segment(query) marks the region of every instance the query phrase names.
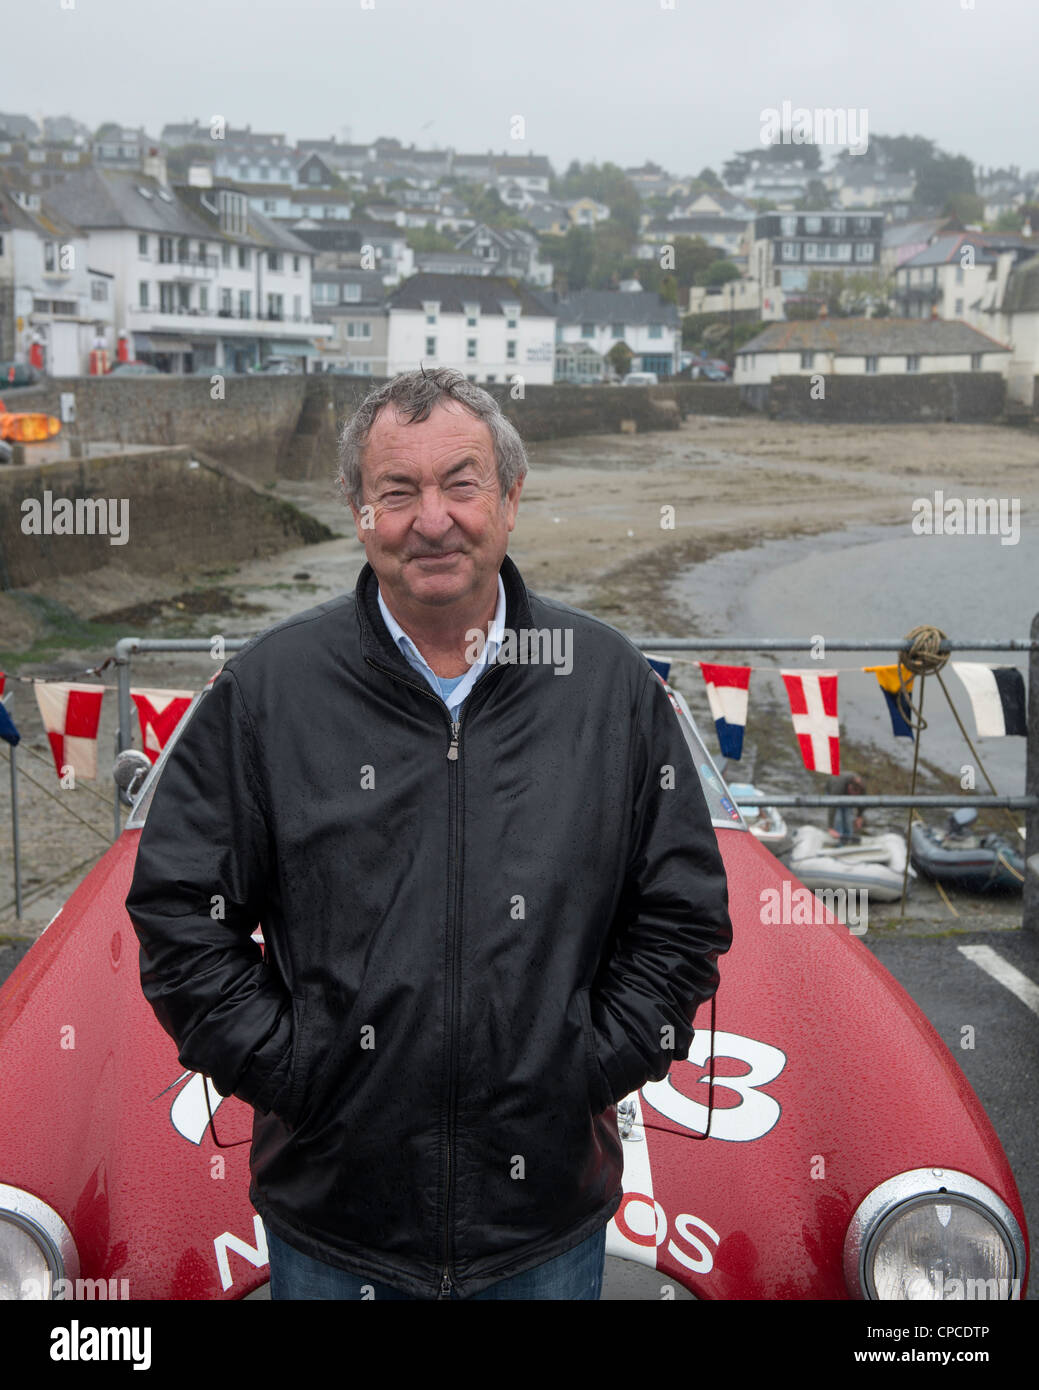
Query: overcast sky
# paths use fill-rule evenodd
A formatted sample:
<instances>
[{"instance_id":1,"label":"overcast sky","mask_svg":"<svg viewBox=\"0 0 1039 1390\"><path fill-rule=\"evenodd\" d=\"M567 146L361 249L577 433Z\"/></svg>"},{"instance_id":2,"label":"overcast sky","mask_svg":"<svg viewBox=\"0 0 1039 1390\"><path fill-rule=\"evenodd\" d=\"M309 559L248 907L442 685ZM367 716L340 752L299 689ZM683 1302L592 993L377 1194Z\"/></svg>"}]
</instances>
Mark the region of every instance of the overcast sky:
<instances>
[{"instance_id":1,"label":"overcast sky","mask_svg":"<svg viewBox=\"0 0 1039 1390\"><path fill-rule=\"evenodd\" d=\"M719 166L737 149L759 144L763 109L780 106L866 108L869 132L921 134L977 163L1039 167L1039 120L1035 115L1038 0L545 0L17 0L6 0L0 34L3 53L0 111L74 115L92 127L109 118L159 134L164 123L222 115L229 123L301 137L398 138L405 144L548 154L559 173L572 158L632 165L651 159L679 175ZM525 139L511 138L516 115L525 121Z\"/></svg>"}]
</instances>

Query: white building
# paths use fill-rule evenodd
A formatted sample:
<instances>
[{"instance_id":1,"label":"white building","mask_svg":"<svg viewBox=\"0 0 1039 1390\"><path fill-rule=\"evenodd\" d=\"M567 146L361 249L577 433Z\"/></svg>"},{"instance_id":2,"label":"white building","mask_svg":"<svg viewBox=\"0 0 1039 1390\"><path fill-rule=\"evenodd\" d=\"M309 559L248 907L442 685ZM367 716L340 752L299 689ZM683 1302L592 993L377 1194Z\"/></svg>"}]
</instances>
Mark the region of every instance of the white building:
<instances>
[{"instance_id":1,"label":"white building","mask_svg":"<svg viewBox=\"0 0 1039 1390\"><path fill-rule=\"evenodd\" d=\"M67 220L43 212L40 195L24 193L15 195L0 191L0 358L26 362L34 339L43 345L45 371L56 376L85 374L89 369L89 354L94 345L102 345L114 356L114 277L91 265L88 237Z\"/></svg>"},{"instance_id":2,"label":"white building","mask_svg":"<svg viewBox=\"0 0 1039 1390\"><path fill-rule=\"evenodd\" d=\"M332 327L312 320L310 278L314 252L290 233L249 208L245 192L233 188L190 185L168 186L162 159L146 161L148 172L87 170L72 176L46 194L45 205L87 234L90 265L114 277L115 331L125 330L131 339L131 355L177 374L209 365L242 372L271 355L313 356L315 336L329 333Z\"/></svg>"},{"instance_id":3,"label":"white building","mask_svg":"<svg viewBox=\"0 0 1039 1390\"><path fill-rule=\"evenodd\" d=\"M985 371L1006 374L1011 350L1004 344L964 323L936 320L862 318L824 319L773 324L736 351L733 379L737 385L766 384L776 377L794 375L855 375Z\"/></svg>"},{"instance_id":4,"label":"white building","mask_svg":"<svg viewBox=\"0 0 1039 1390\"><path fill-rule=\"evenodd\" d=\"M453 367L479 383L508 383L519 377L524 384L552 384L554 367L555 321L552 313L528 290L500 277L419 274L403 282L388 299L387 374L391 376L423 367Z\"/></svg>"},{"instance_id":5,"label":"white building","mask_svg":"<svg viewBox=\"0 0 1039 1390\"><path fill-rule=\"evenodd\" d=\"M678 307L654 292L644 291L635 292L584 290L561 296L553 291L538 295L557 320L557 342L587 345L605 359L616 343L624 342L632 354L631 370L655 372L662 376L671 376L679 371L681 346L681 323Z\"/></svg>"}]
</instances>

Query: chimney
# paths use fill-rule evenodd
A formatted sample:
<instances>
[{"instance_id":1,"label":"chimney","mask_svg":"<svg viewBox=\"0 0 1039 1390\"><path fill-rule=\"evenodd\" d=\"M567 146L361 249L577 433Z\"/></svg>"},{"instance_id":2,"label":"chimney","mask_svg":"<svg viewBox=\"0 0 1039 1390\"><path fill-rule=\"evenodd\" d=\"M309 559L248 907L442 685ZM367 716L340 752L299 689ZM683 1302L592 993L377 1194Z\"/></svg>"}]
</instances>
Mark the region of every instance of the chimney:
<instances>
[{"instance_id":1,"label":"chimney","mask_svg":"<svg viewBox=\"0 0 1039 1390\"><path fill-rule=\"evenodd\" d=\"M156 147L150 147L142 162L142 171L144 175L154 178L160 185L166 186L168 182L166 160Z\"/></svg>"},{"instance_id":2,"label":"chimney","mask_svg":"<svg viewBox=\"0 0 1039 1390\"><path fill-rule=\"evenodd\" d=\"M193 161L189 164L187 178L189 187L213 188L213 170L211 165L204 161Z\"/></svg>"}]
</instances>

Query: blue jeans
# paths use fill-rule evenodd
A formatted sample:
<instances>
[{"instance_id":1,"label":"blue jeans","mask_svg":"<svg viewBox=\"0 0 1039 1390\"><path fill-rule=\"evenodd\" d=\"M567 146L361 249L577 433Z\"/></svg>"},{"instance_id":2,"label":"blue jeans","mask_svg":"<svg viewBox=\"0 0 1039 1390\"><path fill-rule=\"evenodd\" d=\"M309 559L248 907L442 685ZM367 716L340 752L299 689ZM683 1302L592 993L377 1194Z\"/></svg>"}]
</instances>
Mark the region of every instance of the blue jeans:
<instances>
[{"instance_id":1,"label":"blue jeans","mask_svg":"<svg viewBox=\"0 0 1039 1390\"><path fill-rule=\"evenodd\" d=\"M502 1280L471 1296L471 1300L600 1300L605 1258L606 1224L597 1232L567 1252L531 1269ZM373 1291L366 1296L375 1300L416 1301L414 1297L390 1286L357 1276L308 1256L282 1241L268 1229L271 1300L357 1300L363 1298L362 1289ZM451 1299L460 1299L461 1295L452 1289Z\"/></svg>"}]
</instances>

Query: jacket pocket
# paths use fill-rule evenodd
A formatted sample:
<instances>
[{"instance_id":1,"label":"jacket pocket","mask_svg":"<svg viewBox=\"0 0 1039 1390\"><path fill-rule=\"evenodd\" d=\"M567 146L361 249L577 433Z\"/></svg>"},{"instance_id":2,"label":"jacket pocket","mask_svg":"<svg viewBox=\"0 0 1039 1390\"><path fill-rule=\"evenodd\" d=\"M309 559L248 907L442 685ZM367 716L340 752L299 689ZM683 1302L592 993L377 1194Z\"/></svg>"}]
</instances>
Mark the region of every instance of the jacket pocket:
<instances>
[{"instance_id":1,"label":"jacket pocket","mask_svg":"<svg viewBox=\"0 0 1039 1390\"><path fill-rule=\"evenodd\" d=\"M308 1038L306 1025L307 1017L307 995L293 996L293 1042L291 1076L281 1116L293 1129L298 1127L304 1100L308 1070L307 1061L308 1053L307 1044Z\"/></svg>"},{"instance_id":2,"label":"jacket pocket","mask_svg":"<svg viewBox=\"0 0 1039 1390\"><path fill-rule=\"evenodd\" d=\"M588 1092L592 1113L597 1115L608 1108L611 1102L606 1082L598 1061L595 1032L590 1010L589 988L581 988L577 993L585 1047L585 1067Z\"/></svg>"}]
</instances>

